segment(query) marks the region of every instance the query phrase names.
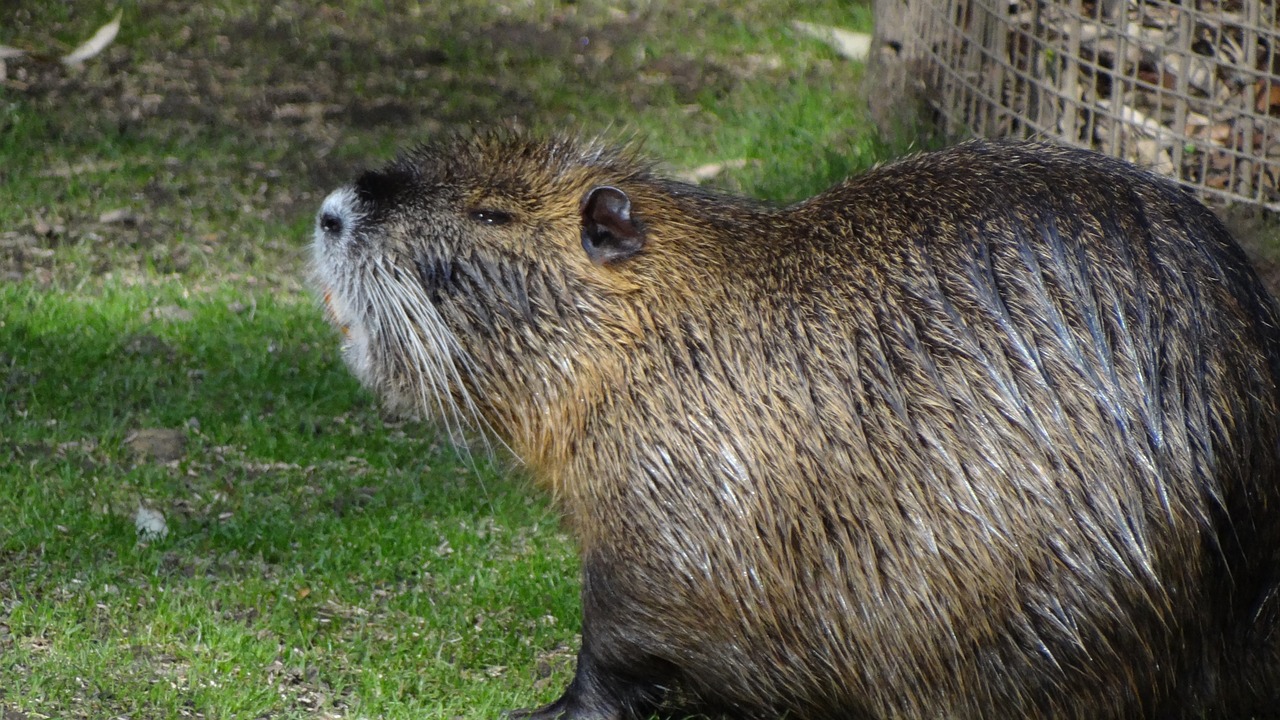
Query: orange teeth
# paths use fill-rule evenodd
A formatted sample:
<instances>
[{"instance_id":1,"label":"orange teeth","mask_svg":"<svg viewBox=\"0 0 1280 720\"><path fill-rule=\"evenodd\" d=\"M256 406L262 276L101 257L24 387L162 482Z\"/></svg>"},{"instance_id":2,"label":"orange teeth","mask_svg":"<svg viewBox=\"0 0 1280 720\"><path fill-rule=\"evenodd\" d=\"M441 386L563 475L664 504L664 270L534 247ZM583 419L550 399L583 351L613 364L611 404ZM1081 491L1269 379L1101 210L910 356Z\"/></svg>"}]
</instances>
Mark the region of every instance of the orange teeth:
<instances>
[{"instance_id":1,"label":"orange teeth","mask_svg":"<svg viewBox=\"0 0 1280 720\"><path fill-rule=\"evenodd\" d=\"M345 338L350 336L350 326L341 322L340 318L334 308L331 291L326 289L323 294L323 298L326 312L326 316L329 322L339 329Z\"/></svg>"}]
</instances>

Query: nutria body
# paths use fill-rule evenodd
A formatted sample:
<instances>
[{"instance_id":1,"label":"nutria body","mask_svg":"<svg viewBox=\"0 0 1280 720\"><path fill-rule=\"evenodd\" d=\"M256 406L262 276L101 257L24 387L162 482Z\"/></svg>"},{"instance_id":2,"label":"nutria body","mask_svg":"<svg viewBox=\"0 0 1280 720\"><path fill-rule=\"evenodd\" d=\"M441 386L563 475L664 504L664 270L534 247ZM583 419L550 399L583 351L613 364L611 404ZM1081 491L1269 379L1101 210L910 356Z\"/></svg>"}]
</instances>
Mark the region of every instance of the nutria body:
<instances>
[{"instance_id":1,"label":"nutria body","mask_svg":"<svg viewBox=\"0 0 1280 720\"><path fill-rule=\"evenodd\" d=\"M660 178L627 154L569 141L490 136L423 148L329 196L318 217L316 271L356 374L392 404L498 436L553 494L580 542L583 564L584 638L575 679L562 698L529 718L628 718L656 710L721 712L735 718L1176 718L1279 708L1280 316L1240 251L1212 214L1180 190L1116 160L1048 146L978 142L884 166L791 207L774 208Z\"/></svg>"}]
</instances>

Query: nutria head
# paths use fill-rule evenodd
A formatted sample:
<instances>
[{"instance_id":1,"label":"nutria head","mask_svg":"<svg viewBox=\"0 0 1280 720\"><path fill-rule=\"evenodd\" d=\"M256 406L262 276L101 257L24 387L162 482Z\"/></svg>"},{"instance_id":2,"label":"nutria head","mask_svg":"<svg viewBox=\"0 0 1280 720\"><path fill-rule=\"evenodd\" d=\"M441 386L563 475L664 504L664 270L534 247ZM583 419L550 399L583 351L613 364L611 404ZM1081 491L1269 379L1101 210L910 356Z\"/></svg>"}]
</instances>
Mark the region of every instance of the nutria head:
<instances>
[{"instance_id":1,"label":"nutria head","mask_svg":"<svg viewBox=\"0 0 1280 720\"><path fill-rule=\"evenodd\" d=\"M581 420L580 413L604 387L623 382L625 357L650 325L655 303L678 304L724 255L712 238L694 231L697 216L713 204L721 216L726 205L694 187L656 178L630 151L566 140L536 141L510 135L488 134L421 147L329 194L317 216L314 243L315 274L332 320L346 336L344 355L358 377L396 410L436 418L457 442L465 429L493 431L523 459L533 464L556 463L557 445Z\"/></svg>"}]
</instances>

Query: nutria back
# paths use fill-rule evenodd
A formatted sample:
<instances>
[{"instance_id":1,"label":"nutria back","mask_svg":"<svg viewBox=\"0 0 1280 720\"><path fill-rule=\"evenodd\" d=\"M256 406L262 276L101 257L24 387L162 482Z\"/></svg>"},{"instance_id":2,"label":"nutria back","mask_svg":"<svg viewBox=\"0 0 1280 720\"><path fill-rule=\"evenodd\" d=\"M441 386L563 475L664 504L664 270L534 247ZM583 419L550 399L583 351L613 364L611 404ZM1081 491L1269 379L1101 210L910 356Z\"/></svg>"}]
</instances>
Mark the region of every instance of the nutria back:
<instances>
[{"instance_id":1,"label":"nutria back","mask_svg":"<svg viewBox=\"0 0 1280 720\"><path fill-rule=\"evenodd\" d=\"M1046 145L975 142L882 167L793 206L776 208L664 179L630 154L590 144L493 134L422 148L330 195L317 219L316 267L333 319L347 334L346 357L362 380L396 407L435 416L448 428L497 436L553 494L582 546L584 623L577 675L563 697L528 717L613 718L704 711L744 718L1194 717L1280 708L1280 382L1280 317L1242 253L1212 214L1178 188L1119 161Z\"/></svg>"}]
</instances>

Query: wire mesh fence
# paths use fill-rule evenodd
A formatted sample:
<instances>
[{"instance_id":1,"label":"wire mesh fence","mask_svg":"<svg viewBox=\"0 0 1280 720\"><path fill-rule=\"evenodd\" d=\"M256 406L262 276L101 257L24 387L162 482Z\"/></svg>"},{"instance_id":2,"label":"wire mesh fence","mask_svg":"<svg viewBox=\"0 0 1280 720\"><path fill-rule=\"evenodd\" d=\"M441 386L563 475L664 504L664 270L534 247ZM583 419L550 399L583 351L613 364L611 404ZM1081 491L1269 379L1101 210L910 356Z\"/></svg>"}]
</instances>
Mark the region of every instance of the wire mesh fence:
<instances>
[{"instance_id":1,"label":"wire mesh fence","mask_svg":"<svg viewBox=\"0 0 1280 720\"><path fill-rule=\"evenodd\" d=\"M1054 139L1124 158L1177 179L1211 198L1254 203L1280 211L1280 32L1274 0L877 0L877 34L882 50L872 72L882 72L890 90L916 95L931 109L945 134Z\"/></svg>"}]
</instances>

